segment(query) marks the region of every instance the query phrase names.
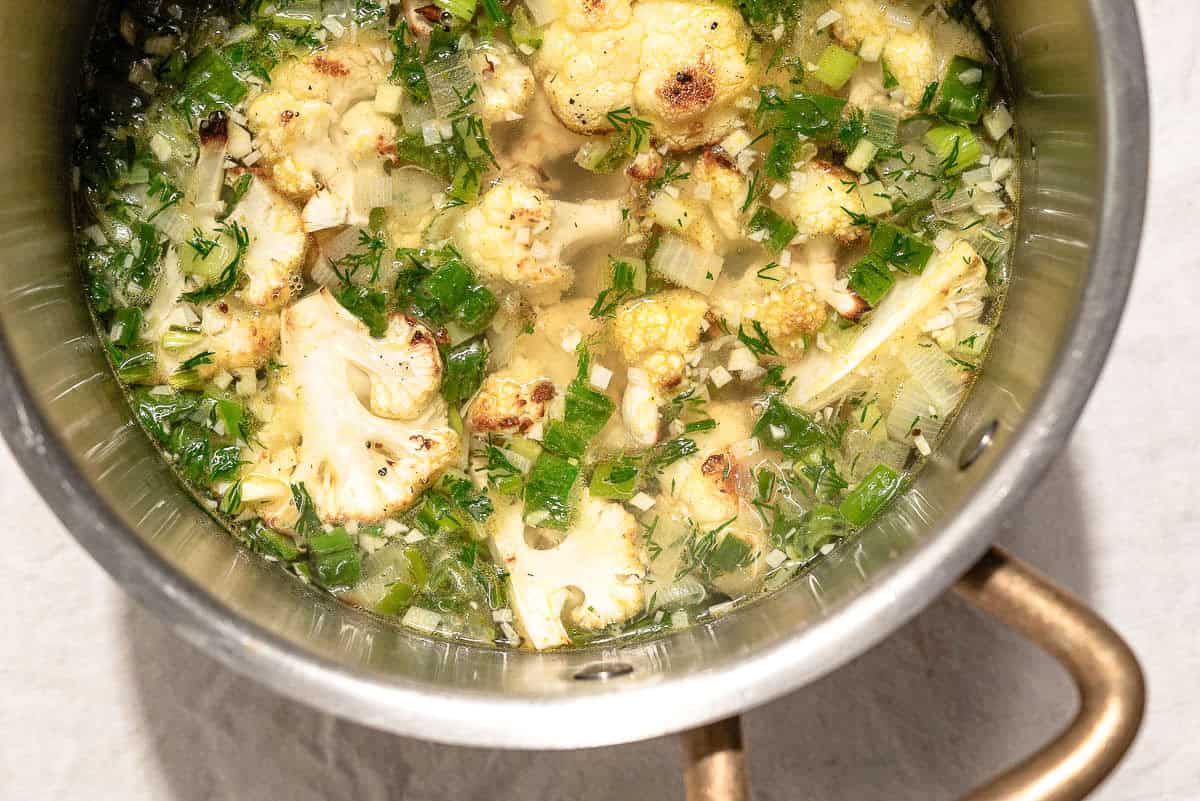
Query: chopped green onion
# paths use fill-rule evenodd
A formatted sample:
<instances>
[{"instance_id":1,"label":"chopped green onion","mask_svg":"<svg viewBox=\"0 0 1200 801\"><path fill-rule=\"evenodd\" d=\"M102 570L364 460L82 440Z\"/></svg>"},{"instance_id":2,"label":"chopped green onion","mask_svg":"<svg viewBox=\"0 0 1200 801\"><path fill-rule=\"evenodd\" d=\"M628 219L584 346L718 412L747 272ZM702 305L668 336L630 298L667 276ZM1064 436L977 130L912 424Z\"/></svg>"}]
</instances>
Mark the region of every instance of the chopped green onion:
<instances>
[{"instance_id":1,"label":"chopped green onion","mask_svg":"<svg viewBox=\"0 0 1200 801\"><path fill-rule=\"evenodd\" d=\"M113 320L109 330L109 339L113 346L122 349L130 347L136 340L140 331L143 316L141 310L135 307L117 309L113 314Z\"/></svg>"},{"instance_id":2,"label":"chopped green onion","mask_svg":"<svg viewBox=\"0 0 1200 801\"><path fill-rule=\"evenodd\" d=\"M293 562L300 558L301 550L291 538L272 529L260 520L255 519L249 525L245 531L246 542L253 551L289 562Z\"/></svg>"},{"instance_id":3,"label":"chopped green onion","mask_svg":"<svg viewBox=\"0 0 1200 801\"><path fill-rule=\"evenodd\" d=\"M922 273L933 252L932 244L914 234L908 233L891 224L879 223L875 225L870 241L869 253L885 263L910 274L918 275Z\"/></svg>"},{"instance_id":4,"label":"chopped green onion","mask_svg":"<svg viewBox=\"0 0 1200 801\"><path fill-rule=\"evenodd\" d=\"M541 47L543 39L542 31L533 21L524 5L518 5L512 13L512 24L510 28L510 36L515 46L520 49L524 46L534 51Z\"/></svg>"},{"instance_id":5,"label":"chopped green onion","mask_svg":"<svg viewBox=\"0 0 1200 801\"><path fill-rule=\"evenodd\" d=\"M888 466L880 464L864 477L857 487L849 493L840 505L841 516L852 525L858 526L865 525L888 503L901 487L902 479L898 473Z\"/></svg>"},{"instance_id":6,"label":"chopped green onion","mask_svg":"<svg viewBox=\"0 0 1200 801\"><path fill-rule=\"evenodd\" d=\"M240 512L242 504L242 483L240 480L235 482L223 493L218 506L218 511L224 514L232 516L236 515Z\"/></svg>"},{"instance_id":7,"label":"chopped green onion","mask_svg":"<svg viewBox=\"0 0 1200 801\"><path fill-rule=\"evenodd\" d=\"M636 494L640 468L630 459L615 459L598 463L593 473L589 487L590 493L593 497L620 500L628 500Z\"/></svg>"},{"instance_id":8,"label":"chopped green onion","mask_svg":"<svg viewBox=\"0 0 1200 801\"><path fill-rule=\"evenodd\" d=\"M359 553L353 541L343 527L337 527L333 531L315 536L308 540L309 561L315 580L322 586L328 588L344 588L352 586L359 581L361 573L361 562Z\"/></svg>"},{"instance_id":9,"label":"chopped green onion","mask_svg":"<svg viewBox=\"0 0 1200 801\"><path fill-rule=\"evenodd\" d=\"M121 353L114 348L110 351L113 355L115 369L119 379L128 384L145 383L152 379L156 373L156 359L152 350L140 348Z\"/></svg>"},{"instance_id":10,"label":"chopped green onion","mask_svg":"<svg viewBox=\"0 0 1200 801\"><path fill-rule=\"evenodd\" d=\"M872 255L868 255L855 264L849 271L849 288L870 305L875 307L889 291L896 281L887 263Z\"/></svg>"},{"instance_id":11,"label":"chopped green onion","mask_svg":"<svg viewBox=\"0 0 1200 801\"><path fill-rule=\"evenodd\" d=\"M197 330L172 326L162 335L161 344L164 349L170 351L182 350L197 345L204 340L204 334Z\"/></svg>"},{"instance_id":12,"label":"chopped green onion","mask_svg":"<svg viewBox=\"0 0 1200 801\"><path fill-rule=\"evenodd\" d=\"M547 427L542 442L546 449L567 457L582 458L590 441L602 430L615 410L615 404L610 398L589 386L590 356L585 347L581 347L576 378L568 385L563 419L554 421Z\"/></svg>"},{"instance_id":13,"label":"chopped green onion","mask_svg":"<svg viewBox=\"0 0 1200 801\"><path fill-rule=\"evenodd\" d=\"M764 247L772 253L778 253L789 244L798 232L797 226L767 206L759 206L750 220L749 227L751 232L764 232L765 236L761 241Z\"/></svg>"},{"instance_id":14,"label":"chopped green onion","mask_svg":"<svg viewBox=\"0 0 1200 801\"><path fill-rule=\"evenodd\" d=\"M859 65L861 60L858 56L835 44L830 44L824 50L818 60L816 68L811 75L834 90L841 89Z\"/></svg>"},{"instance_id":15,"label":"chopped green onion","mask_svg":"<svg viewBox=\"0 0 1200 801\"><path fill-rule=\"evenodd\" d=\"M412 585L400 581L396 581L390 586L382 599L376 603L374 609L377 613L390 616L398 615L402 610L408 606L415 592Z\"/></svg>"},{"instance_id":16,"label":"chopped green onion","mask_svg":"<svg viewBox=\"0 0 1200 801\"><path fill-rule=\"evenodd\" d=\"M948 121L966 124L977 123L986 108L997 79L995 68L991 65L972 60L963 56L955 56L948 66L941 82L941 90L935 109L936 113Z\"/></svg>"},{"instance_id":17,"label":"chopped green onion","mask_svg":"<svg viewBox=\"0 0 1200 801\"><path fill-rule=\"evenodd\" d=\"M680 436L666 441L657 446L652 452L647 462L652 469L660 470L670 465L698 452L699 448L694 439Z\"/></svg>"},{"instance_id":18,"label":"chopped green onion","mask_svg":"<svg viewBox=\"0 0 1200 801\"><path fill-rule=\"evenodd\" d=\"M947 175L956 175L978 162L982 154L982 147L975 135L967 128L955 125L944 125L931 128L923 137L925 142L932 150L936 160L940 163L942 171Z\"/></svg>"},{"instance_id":19,"label":"chopped green onion","mask_svg":"<svg viewBox=\"0 0 1200 801\"><path fill-rule=\"evenodd\" d=\"M246 409L243 405L234 401L225 399L218 399L214 409L217 419L223 423L226 435L235 438L248 439L249 425Z\"/></svg>"},{"instance_id":20,"label":"chopped green onion","mask_svg":"<svg viewBox=\"0 0 1200 801\"><path fill-rule=\"evenodd\" d=\"M568 527L571 515L570 498L571 491L579 475L580 467L568 460L546 450L539 456L530 473L524 492L525 520L530 525L564 530Z\"/></svg>"},{"instance_id":21,"label":"chopped green onion","mask_svg":"<svg viewBox=\"0 0 1200 801\"><path fill-rule=\"evenodd\" d=\"M249 89L235 74L230 63L225 55L211 47L207 47L187 63L183 73L182 83L175 102L176 107L189 113L193 117L201 117L216 109L233 109L246 95Z\"/></svg>"},{"instance_id":22,"label":"chopped green onion","mask_svg":"<svg viewBox=\"0 0 1200 801\"><path fill-rule=\"evenodd\" d=\"M711 575L721 575L729 573L746 563L751 555L751 547L740 538L728 532L723 539L707 555L704 560L704 566Z\"/></svg>"}]
</instances>

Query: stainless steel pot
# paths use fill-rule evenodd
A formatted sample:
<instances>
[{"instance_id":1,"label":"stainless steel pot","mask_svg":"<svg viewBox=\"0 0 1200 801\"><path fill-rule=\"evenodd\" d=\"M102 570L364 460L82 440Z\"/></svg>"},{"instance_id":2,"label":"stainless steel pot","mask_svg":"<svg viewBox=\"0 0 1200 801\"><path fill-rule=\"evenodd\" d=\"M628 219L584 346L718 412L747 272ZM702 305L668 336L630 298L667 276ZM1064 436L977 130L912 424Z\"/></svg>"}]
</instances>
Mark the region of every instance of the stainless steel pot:
<instances>
[{"instance_id":1,"label":"stainless steel pot","mask_svg":"<svg viewBox=\"0 0 1200 801\"><path fill-rule=\"evenodd\" d=\"M52 8L32 0L0 0L0 102L10 143L0 155L0 425L24 469L70 531L127 590L189 640L233 667L297 699L396 733L459 744L554 749L619 743L687 729L725 718L802 686L853 658L909 620L981 558L1001 522L1017 507L1065 441L1101 368L1131 280L1144 206L1148 141L1147 84L1135 12L1128 0L1005 0L994 8L995 28L1008 54L1017 118L1024 131L1023 198L1014 273L1003 324L984 374L944 445L904 498L856 541L825 559L808 578L710 625L648 643L547 654L502 651L437 641L391 627L316 593L237 547L179 485L133 421L106 365L85 309L73 259L67 153L76 80L94 8L90 0L67 0ZM1104 624L1004 555L995 551L958 586L961 592L1046 645L1074 671L1084 694L1079 719L1054 747L975 798L1082 798L1128 746L1141 716L1142 686L1135 659ZM689 737L693 794L733 799L744 791L735 728L721 724Z\"/></svg>"}]
</instances>

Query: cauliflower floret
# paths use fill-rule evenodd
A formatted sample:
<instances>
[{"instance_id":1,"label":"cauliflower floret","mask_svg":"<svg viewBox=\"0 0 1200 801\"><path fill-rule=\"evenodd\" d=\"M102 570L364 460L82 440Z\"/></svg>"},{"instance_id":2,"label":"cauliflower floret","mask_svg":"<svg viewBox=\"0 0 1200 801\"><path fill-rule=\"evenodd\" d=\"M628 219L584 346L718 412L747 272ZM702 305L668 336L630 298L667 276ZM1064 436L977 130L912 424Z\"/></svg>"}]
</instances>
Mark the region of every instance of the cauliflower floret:
<instances>
[{"instance_id":1,"label":"cauliflower floret","mask_svg":"<svg viewBox=\"0 0 1200 801\"><path fill-rule=\"evenodd\" d=\"M518 356L509 366L487 377L471 404L467 413L467 420L472 430L484 432L524 433L545 419L550 403L557 394L555 384L528 359Z\"/></svg>"},{"instance_id":2,"label":"cauliflower floret","mask_svg":"<svg viewBox=\"0 0 1200 801\"><path fill-rule=\"evenodd\" d=\"M249 237L249 243L241 264L247 279L245 286L237 293L246 303L262 308L276 308L287 303L300 283L299 271L305 255L306 239L300 215L290 202L275 192L262 179L251 180L250 187L231 215L230 220L244 227Z\"/></svg>"},{"instance_id":3,"label":"cauliflower floret","mask_svg":"<svg viewBox=\"0 0 1200 801\"><path fill-rule=\"evenodd\" d=\"M509 47L499 42L493 41L480 44L472 53L470 60L473 67L481 79L480 88L482 95L481 115L487 124L519 120L533 96L534 82L532 72L512 51Z\"/></svg>"},{"instance_id":4,"label":"cauliflower floret","mask_svg":"<svg viewBox=\"0 0 1200 801\"><path fill-rule=\"evenodd\" d=\"M774 282L764 281L751 269L728 291L714 293L714 308L724 319L733 331L743 324L749 331L753 322L760 325L781 357L786 358L802 354L806 346L805 339L816 333L827 320L826 303L819 297L812 286L806 282L790 276L781 276L782 280Z\"/></svg>"},{"instance_id":5,"label":"cauliflower floret","mask_svg":"<svg viewBox=\"0 0 1200 801\"><path fill-rule=\"evenodd\" d=\"M921 275L901 278L873 311L869 325L862 326L856 336L845 345L830 352L814 351L785 370L785 379L792 381L786 395L789 402L808 411L819 410L842 395L845 387L857 385L857 378L876 379L894 364L896 355L920 333L923 325L943 307L948 299L960 294L969 295L987 269L968 241L958 240L947 250L933 254Z\"/></svg>"},{"instance_id":6,"label":"cauliflower floret","mask_svg":"<svg viewBox=\"0 0 1200 801\"><path fill-rule=\"evenodd\" d=\"M610 329L612 340L629 366L626 386L622 400L622 417L627 435L634 445L644 448L657 443L660 435L659 410L669 396L682 390L690 377L686 354L698 345L709 303L703 297L691 290L675 289L628 302L616 311Z\"/></svg>"},{"instance_id":7,"label":"cauliflower floret","mask_svg":"<svg viewBox=\"0 0 1200 801\"><path fill-rule=\"evenodd\" d=\"M977 37L956 21L935 16L920 17L919 10L901 6L900 12L912 18L915 24L910 32L896 26L887 14L889 4L866 0L837 0L832 7L842 15L832 26L833 35L841 44L856 50L866 38L877 37L884 41L881 57L903 91L903 104L912 110L917 107L927 86L939 79L949 58L957 53L980 59L987 55ZM882 85L882 71L877 69L864 72L865 81L857 81L850 94L850 102L854 105L865 105L887 94Z\"/></svg>"},{"instance_id":8,"label":"cauliflower floret","mask_svg":"<svg viewBox=\"0 0 1200 801\"><path fill-rule=\"evenodd\" d=\"M182 300L185 284L176 249L171 248L165 257L156 282L153 299L143 315L140 336L154 345L156 359L154 380L166 384L183 362L204 352L212 353L209 361L195 368L200 377L205 379L222 370L230 371L263 367L279 342L279 314L249 307L232 298L196 306ZM164 338L173 327L179 330L198 331L202 338L184 347L164 347Z\"/></svg>"},{"instance_id":9,"label":"cauliflower floret","mask_svg":"<svg viewBox=\"0 0 1200 801\"><path fill-rule=\"evenodd\" d=\"M662 481L673 490L667 505L672 514L684 517L691 528L703 532L718 530L715 548L720 548L727 537L734 537L745 545L745 554L738 567L730 571L710 576L711 585L732 597L750 591L765 571L764 549L767 543L766 532L757 524L759 519L742 499L738 489L739 471L747 469L738 462L730 448L719 449L707 449L674 465L663 474Z\"/></svg>"},{"instance_id":10,"label":"cauliflower floret","mask_svg":"<svg viewBox=\"0 0 1200 801\"><path fill-rule=\"evenodd\" d=\"M734 240L743 236L743 217L742 206L747 194L747 181L734 167L721 150L707 149L697 158L690 177L693 193L705 200L717 227L726 239Z\"/></svg>"},{"instance_id":11,"label":"cauliflower floret","mask_svg":"<svg viewBox=\"0 0 1200 801\"><path fill-rule=\"evenodd\" d=\"M720 140L736 123L735 101L752 85L755 76L744 58L750 34L739 14L725 6L672 0L646 0L631 7L628 0L568 0L566 14L548 27L534 66L555 113L566 127L581 134L602 133L614 130L606 115L612 110L628 107L653 122L655 135L674 149L689 149Z\"/></svg>"},{"instance_id":12,"label":"cauliflower floret","mask_svg":"<svg viewBox=\"0 0 1200 801\"><path fill-rule=\"evenodd\" d=\"M635 88L635 105L638 111L652 122L655 133L673 148L685 150L719 141L733 129L738 115L733 103L751 86L755 76L745 56L750 39L750 34L739 13L729 6L667 0L650 0L636 5L634 16L646 31L641 54L641 69Z\"/></svg>"},{"instance_id":13,"label":"cauliflower floret","mask_svg":"<svg viewBox=\"0 0 1200 801\"><path fill-rule=\"evenodd\" d=\"M563 618L584 629L594 630L630 619L644 608L645 555L638 541L638 522L617 503L596 499L585 493L580 504L578 519L561 543L549 549L536 549L528 544L522 506L518 502L495 512L492 545L496 559L508 572L508 590L517 629L533 648L540 650L570 644Z\"/></svg>"},{"instance_id":14,"label":"cauliflower floret","mask_svg":"<svg viewBox=\"0 0 1200 801\"><path fill-rule=\"evenodd\" d=\"M484 194L479 203L464 213L455 230L455 238L466 258L486 276L520 288L535 303L552 302L573 283L573 270L567 260L577 248L596 241L618 236L622 228L618 201L592 201L581 204L553 201L545 192L508 177Z\"/></svg>"},{"instance_id":15,"label":"cauliflower floret","mask_svg":"<svg viewBox=\"0 0 1200 801\"><path fill-rule=\"evenodd\" d=\"M347 152L354 161L369 160L376 156L388 156L394 154L398 130L396 123L389 117L381 113L376 109L373 101L362 101L350 108L342 117L339 124L342 144Z\"/></svg>"},{"instance_id":16,"label":"cauliflower floret","mask_svg":"<svg viewBox=\"0 0 1200 801\"><path fill-rule=\"evenodd\" d=\"M644 34L641 24L634 20L630 0L566 0L566 15L551 23L544 33L542 45L533 65L555 113L566 127L578 133L601 133L613 130L606 116L611 110L633 106L634 88L640 72L640 59Z\"/></svg>"},{"instance_id":17,"label":"cauliflower floret","mask_svg":"<svg viewBox=\"0 0 1200 801\"><path fill-rule=\"evenodd\" d=\"M645 368L653 386L665 390L675 389L682 383L685 364L684 355L697 346L704 326L704 317L708 310L708 302L698 293L683 289L673 289L628 302L617 310L612 323L611 332L613 341L629 365Z\"/></svg>"},{"instance_id":18,"label":"cauliflower floret","mask_svg":"<svg viewBox=\"0 0 1200 801\"><path fill-rule=\"evenodd\" d=\"M853 191L857 186L857 178L845 169L823 161L811 161L792 173L790 190L776 201L778 208L796 224L800 236L832 236L846 245L862 238L864 228L854 225L851 214L864 215L864 208L858 192Z\"/></svg>"},{"instance_id":19,"label":"cauliflower floret","mask_svg":"<svg viewBox=\"0 0 1200 801\"><path fill-rule=\"evenodd\" d=\"M460 440L448 424L446 407L440 396L441 360L431 333L394 314L382 339L371 338L366 326L344 309L325 288L283 311L281 329L283 370L270 437L264 450L253 453L245 476L265 485L304 483L322 522L376 521L408 507L440 472L455 461ZM283 517L285 504L269 493L264 502Z\"/></svg>"},{"instance_id":20,"label":"cauliflower floret","mask_svg":"<svg viewBox=\"0 0 1200 801\"><path fill-rule=\"evenodd\" d=\"M357 44L341 44L305 57L286 60L272 72L269 88L249 103L246 114L251 130L255 133L262 164L267 167L277 190L298 200L307 200L323 188L331 194L320 199L321 208L309 214L314 220L327 218L334 209L346 208L356 216L348 222L364 225L366 210L352 208L356 168L377 170L387 155L387 148L380 148L378 138L388 128L381 119L370 118L365 109L348 114L354 105L374 99L377 86L387 79L385 60L390 50L382 37L360 31ZM341 126L343 115L350 118Z\"/></svg>"}]
</instances>

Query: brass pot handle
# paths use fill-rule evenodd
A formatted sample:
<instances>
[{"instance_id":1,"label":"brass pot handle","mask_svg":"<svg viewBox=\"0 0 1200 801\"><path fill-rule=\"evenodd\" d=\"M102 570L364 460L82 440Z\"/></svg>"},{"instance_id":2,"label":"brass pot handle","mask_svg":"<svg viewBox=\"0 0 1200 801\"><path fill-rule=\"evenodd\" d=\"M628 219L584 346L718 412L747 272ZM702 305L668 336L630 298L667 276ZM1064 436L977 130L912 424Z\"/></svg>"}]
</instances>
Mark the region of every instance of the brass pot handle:
<instances>
[{"instance_id":1,"label":"brass pot handle","mask_svg":"<svg viewBox=\"0 0 1200 801\"><path fill-rule=\"evenodd\" d=\"M1079 696L1079 709L1070 726L1037 752L963 797L960 801L1082 801L1116 766L1132 743L1141 723L1146 698L1142 671L1132 651L1113 629L1085 605L1003 549L994 546L954 586L954 592L998 620L1027 637L1061 663L1074 680ZM730 718L684 733L686 798L690 801L749 801L750 793L739 718Z\"/></svg>"}]
</instances>

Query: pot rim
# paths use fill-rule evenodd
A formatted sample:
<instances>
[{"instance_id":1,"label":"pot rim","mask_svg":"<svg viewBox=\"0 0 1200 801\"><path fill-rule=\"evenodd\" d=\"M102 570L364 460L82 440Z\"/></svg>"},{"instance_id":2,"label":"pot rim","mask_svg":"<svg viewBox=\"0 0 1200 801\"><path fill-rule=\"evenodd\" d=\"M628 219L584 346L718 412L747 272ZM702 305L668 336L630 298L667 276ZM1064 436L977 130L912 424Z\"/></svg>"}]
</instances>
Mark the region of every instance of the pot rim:
<instances>
[{"instance_id":1,"label":"pot rim","mask_svg":"<svg viewBox=\"0 0 1200 801\"><path fill-rule=\"evenodd\" d=\"M275 690L328 712L396 733L460 745L520 748L561 749L615 744L663 735L739 713L793 691L850 661L895 631L934 600L985 551L1001 523L1015 511L1065 444L1098 378L1116 332L1133 274L1145 210L1149 149L1148 88L1137 15L1132 3L1090 0L1100 68L1102 194L1088 276L1081 293L1080 312L1066 336L1051 376L1006 450L967 498L960 513L925 539L899 569L888 571L831 617L728 668L670 678L660 683L615 688L610 692L540 700L475 696L362 676L317 656L233 614L200 586L176 571L118 519L78 470L23 383L4 338L0 338L0 410L0 428L16 460L66 528L123 587L185 638L229 667L248 676L272 675ZM563 716L589 723L562 731ZM669 716L643 714L649 708L672 710Z\"/></svg>"}]
</instances>

